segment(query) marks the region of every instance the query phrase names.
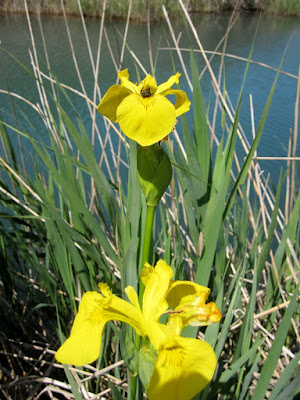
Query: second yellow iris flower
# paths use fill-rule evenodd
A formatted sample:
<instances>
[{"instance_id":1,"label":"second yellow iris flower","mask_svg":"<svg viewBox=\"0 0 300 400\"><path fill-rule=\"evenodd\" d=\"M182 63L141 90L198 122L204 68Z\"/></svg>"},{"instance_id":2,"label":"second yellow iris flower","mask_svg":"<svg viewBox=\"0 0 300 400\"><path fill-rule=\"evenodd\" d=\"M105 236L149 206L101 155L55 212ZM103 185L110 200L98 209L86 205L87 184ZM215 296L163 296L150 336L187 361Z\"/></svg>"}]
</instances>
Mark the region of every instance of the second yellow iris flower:
<instances>
[{"instance_id":1,"label":"second yellow iris flower","mask_svg":"<svg viewBox=\"0 0 300 400\"><path fill-rule=\"evenodd\" d=\"M135 329L136 333L151 343L156 356L152 375L147 388L148 399L153 400L169 399L176 400L188 400L192 398L206 386L212 378L215 370L217 361L212 347L207 343L197 339L181 337L181 330L188 325L208 325L221 319L221 314L217 306L213 303L206 303L210 289L188 281L172 281L173 271L164 261L159 260L155 268L147 264L142 271L141 277L145 288L142 308L140 307L137 294L133 287L128 286L125 290L130 303L112 294L107 284L99 283L101 294L97 292L88 292L84 294L70 336L57 352L55 357L59 362L77 365L83 365L91 363L99 357L101 344L101 337L104 326L108 321L117 320L127 323ZM165 313L169 317L166 325L160 322L160 318Z\"/></svg>"}]
</instances>

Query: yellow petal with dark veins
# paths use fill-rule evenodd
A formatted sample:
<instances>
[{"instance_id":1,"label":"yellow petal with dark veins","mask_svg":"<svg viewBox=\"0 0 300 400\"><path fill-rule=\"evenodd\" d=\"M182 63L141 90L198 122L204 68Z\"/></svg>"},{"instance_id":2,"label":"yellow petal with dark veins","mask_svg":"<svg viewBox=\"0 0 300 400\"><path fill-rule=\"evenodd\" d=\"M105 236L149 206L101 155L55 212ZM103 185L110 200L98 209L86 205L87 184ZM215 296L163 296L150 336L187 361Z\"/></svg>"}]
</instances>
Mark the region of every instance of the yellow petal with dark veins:
<instances>
[{"instance_id":1,"label":"yellow petal with dark veins","mask_svg":"<svg viewBox=\"0 0 300 400\"><path fill-rule=\"evenodd\" d=\"M213 377L217 361L214 351L211 346L207 343L197 339L185 338L177 336L161 349L158 354L153 373L147 393L149 400L159 400L163 399L182 400L190 400L206 386L210 382Z\"/></svg>"},{"instance_id":2,"label":"yellow petal with dark veins","mask_svg":"<svg viewBox=\"0 0 300 400\"><path fill-rule=\"evenodd\" d=\"M144 98L136 94L129 94L121 103L117 109L117 119L124 134L138 143L142 146L149 146L160 141L171 132L174 126L176 118L176 113L173 104L163 96L159 95Z\"/></svg>"}]
</instances>

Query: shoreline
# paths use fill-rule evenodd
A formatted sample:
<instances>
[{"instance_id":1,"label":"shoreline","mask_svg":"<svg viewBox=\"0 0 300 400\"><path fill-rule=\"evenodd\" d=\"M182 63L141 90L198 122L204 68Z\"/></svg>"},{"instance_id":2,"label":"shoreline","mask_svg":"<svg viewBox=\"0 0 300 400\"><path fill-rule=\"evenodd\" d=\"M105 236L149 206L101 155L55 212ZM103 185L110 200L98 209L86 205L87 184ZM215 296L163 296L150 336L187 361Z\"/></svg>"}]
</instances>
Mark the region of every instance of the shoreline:
<instances>
[{"instance_id":1,"label":"shoreline","mask_svg":"<svg viewBox=\"0 0 300 400\"><path fill-rule=\"evenodd\" d=\"M236 12L243 13L261 13L269 15L299 17L300 15L300 1L297 5L297 0L267 0L263 1L257 0L255 5L251 5L245 0L241 0ZM191 15L204 14L213 14L217 15L234 12L233 0L228 0L225 2L221 0L210 1L204 0L197 2L192 0L188 2L188 10ZM44 0L29 0L27 3L29 13L33 14L51 16L62 16L63 12L59 0L52 1L50 4ZM124 20L127 18L129 1L125 0L116 2L114 1L107 2L105 12L107 18L111 20ZM146 22L148 14L148 0L133 0L130 19L137 22ZM25 14L24 3L22 0L3 0L0 6L0 15ZM98 0L97 4L92 0L86 0L81 4L84 17L92 18L99 18L102 16L103 4L103 0ZM154 0L149 7L150 20L154 22L164 20L162 6L165 2L164 0ZM179 3L175 0L170 0L166 8L170 17L178 19L181 15L181 8ZM78 5L76 0L65 0L65 12L67 16L80 16Z\"/></svg>"}]
</instances>

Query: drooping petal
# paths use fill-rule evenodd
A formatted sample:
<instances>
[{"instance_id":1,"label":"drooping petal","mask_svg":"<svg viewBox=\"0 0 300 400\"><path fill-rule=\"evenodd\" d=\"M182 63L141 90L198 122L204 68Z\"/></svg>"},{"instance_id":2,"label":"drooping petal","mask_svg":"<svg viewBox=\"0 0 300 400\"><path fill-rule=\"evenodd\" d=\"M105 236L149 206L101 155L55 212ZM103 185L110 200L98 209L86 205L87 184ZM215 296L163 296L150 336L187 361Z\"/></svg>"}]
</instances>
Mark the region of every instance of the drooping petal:
<instances>
[{"instance_id":1,"label":"drooping petal","mask_svg":"<svg viewBox=\"0 0 300 400\"><path fill-rule=\"evenodd\" d=\"M171 132L174 126L176 118L175 109L171 102L164 97L165 96L155 95L150 97L144 98L136 94L131 94L122 101L117 110L117 121L125 135L139 143L142 146L149 146L161 140Z\"/></svg>"},{"instance_id":2,"label":"drooping petal","mask_svg":"<svg viewBox=\"0 0 300 400\"><path fill-rule=\"evenodd\" d=\"M120 71L118 74L119 77L121 82L121 85L129 90L133 93L139 93L138 88L135 84L130 81L129 80L129 76L128 69L127 69Z\"/></svg>"},{"instance_id":3,"label":"drooping petal","mask_svg":"<svg viewBox=\"0 0 300 400\"><path fill-rule=\"evenodd\" d=\"M170 307L174 309L181 305L186 304L196 305L205 303L210 293L210 289L193 282L187 281L171 281L168 291L166 295L166 299Z\"/></svg>"},{"instance_id":4,"label":"drooping petal","mask_svg":"<svg viewBox=\"0 0 300 400\"><path fill-rule=\"evenodd\" d=\"M164 260L159 260L154 268L148 265L143 269L141 274L146 285L143 298L143 306L142 308L145 319L149 320L158 321L163 312L164 312L168 309L168 305L165 299L165 295L168 289L170 280L174 274L172 269Z\"/></svg>"},{"instance_id":5,"label":"drooping petal","mask_svg":"<svg viewBox=\"0 0 300 400\"><path fill-rule=\"evenodd\" d=\"M176 104L175 102L176 117L177 117L186 112L189 111L191 103L188 98L185 92L181 90L174 89L171 89L167 90L162 93L161 94L165 96L170 95L176 95Z\"/></svg>"},{"instance_id":6,"label":"drooping petal","mask_svg":"<svg viewBox=\"0 0 300 400\"><path fill-rule=\"evenodd\" d=\"M159 351L150 383L148 391L148 396L149 400L159 400L163 399L182 400L190 400L206 386L212 379L216 366L217 360L214 352L211 346L207 343L196 339L177 337L172 340Z\"/></svg>"},{"instance_id":7,"label":"drooping petal","mask_svg":"<svg viewBox=\"0 0 300 400\"><path fill-rule=\"evenodd\" d=\"M118 107L125 97L127 97L131 92L126 88L120 85L112 85L108 90L102 99L99 105L98 106L98 112L105 116L113 122L116 122L117 118L117 113L116 115L117 109Z\"/></svg>"},{"instance_id":8,"label":"drooping petal","mask_svg":"<svg viewBox=\"0 0 300 400\"><path fill-rule=\"evenodd\" d=\"M80 305L78 313L76 317L72 328L70 337L66 340L56 353L55 357L59 362L64 363L73 364L78 366L91 363L99 357L101 344L101 337L104 326L108 321L115 320L124 322L132 326L139 335L144 335L144 320L141 311L126 301L112 294L106 284L99 284L102 294L95 292L88 292L83 295Z\"/></svg>"},{"instance_id":9,"label":"drooping petal","mask_svg":"<svg viewBox=\"0 0 300 400\"><path fill-rule=\"evenodd\" d=\"M168 80L168 81L158 86L156 93L157 94L163 94L161 93L171 88L172 85L180 83L179 82L179 78L181 75L180 73L176 73L176 75L171 76Z\"/></svg>"},{"instance_id":10,"label":"drooping petal","mask_svg":"<svg viewBox=\"0 0 300 400\"><path fill-rule=\"evenodd\" d=\"M219 309L215 303L211 302L207 304L200 304L197 306L189 305L185 305L177 307L174 314L170 314L170 318L169 319L168 324L171 323L172 318L178 314L182 321L182 328L183 328L189 325L192 326L205 326L221 321L222 315Z\"/></svg>"},{"instance_id":11,"label":"drooping petal","mask_svg":"<svg viewBox=\"0 0 300 400\"><path fill-rule=\"evenodd\" d=\"M58 350L55 355L58 362L71 364L79 366L91 363L99 357L101 344L101 338L104 325L107 321L104 319L97 318L103 297L98 292L86 292L83 297L79 307L79 311L75 319L70 336Z\"/></svg>"}]
</instances>

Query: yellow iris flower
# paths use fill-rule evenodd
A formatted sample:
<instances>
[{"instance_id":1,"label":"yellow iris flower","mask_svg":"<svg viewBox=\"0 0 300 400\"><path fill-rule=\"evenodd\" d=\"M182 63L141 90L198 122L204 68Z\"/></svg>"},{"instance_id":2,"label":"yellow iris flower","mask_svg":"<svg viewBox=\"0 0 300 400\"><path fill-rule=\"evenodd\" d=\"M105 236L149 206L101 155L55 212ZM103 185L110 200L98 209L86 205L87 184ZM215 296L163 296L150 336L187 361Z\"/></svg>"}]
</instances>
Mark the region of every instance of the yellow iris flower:
<instances>
[{"instance_id":1,"label":"yellow iris flower","mask_svg":"<svg viewBox=\"0 0 300 400\"><path fill-rule=\"evenodd\" d=\"M118 72L121 83L120 85L114 85L110 87L104 96L98 107L98 111L109 119L114 122L118 122L124 134L138 143L142 146L149 146L162 140L171 132L175 125L177 117L189 110L191 104L183 90L171 89L172 85L179 83L179 73L170 77L168 81L158 86L154 78L149 73L139 85L133 83L129 81L128 69ZM164 96L176 95L176 101L174 105Z\"/></svg>"},{"instance_id":2,"label":"yellow iris flower","mask_svg":"<svg viewBox=\"0 0 300 400\"><path fill-rule=\"evenodd\" d=\"M101 337L104 326L108 321L115 320L125 322L134 328L137 334L150 341L156 355L153 372L147 389L148 399L153 400L169 399L176 400L190 400L208 384L213 376L217 362L215 354L211 346L207 343L198 339L186 338L180 336L182 328L190 324L195 325L207 325L220 320L222 316L217 306L213 303L205 303L211 289L186 281L172 281L173 271L164 261L159 260L155 268L147 264L142 271L141 277L145 287L142 310L140 307L137 294L133 287L128 286L125 290L130 302L124 300L112 294L107 284L100 283L99 287L102 294L95 292L89 292L85 293L80 304L78 313L75 319L70 336L59 349L55 356L58 361L79 366L91 363L99 357L101 344ZM159 322L160 317L164 314L168 314L169 318L166 325Z\"/></svg>"}]
</instances>

